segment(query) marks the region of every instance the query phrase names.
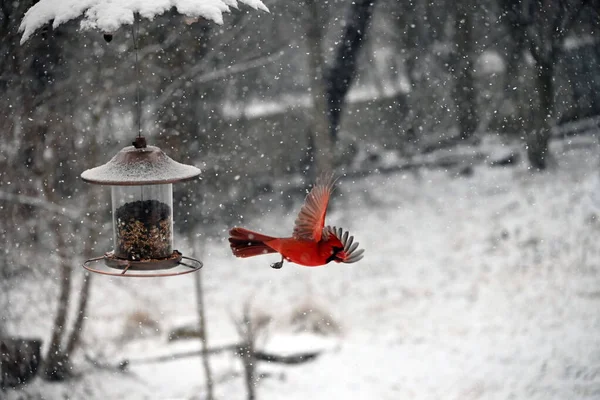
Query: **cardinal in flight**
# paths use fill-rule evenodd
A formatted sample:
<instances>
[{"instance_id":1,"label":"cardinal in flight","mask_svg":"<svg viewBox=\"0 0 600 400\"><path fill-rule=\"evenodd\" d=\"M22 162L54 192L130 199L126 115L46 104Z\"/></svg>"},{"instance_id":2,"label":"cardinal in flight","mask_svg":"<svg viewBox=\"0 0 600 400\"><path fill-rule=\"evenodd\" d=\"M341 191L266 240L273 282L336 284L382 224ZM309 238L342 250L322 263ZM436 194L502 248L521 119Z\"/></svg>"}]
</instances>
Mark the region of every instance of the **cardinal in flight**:
<instances>
[{"instance_id":1,"label":"cardinal in flight","mask_svg":"<svg viewBox=\"0 0 600 400\"><path fill-rule=\"evenodd\" d=\"M239 227L231 228L229 242L234 255L243 258L272 253L279 253L282 257L281 261L275 263L270 266L277 269L282 268L284 260L309 267L314 267L324 265L332 261L347 263L353 263L362 259L364 250L358 250L359 243L343 229L324 225L328 203L334 187L335 180L332 174L325 174L320 176L312 189L307 196L296 220L293 232L291 237L281 238L268 236Z\"/></svg>"}]
</instances>

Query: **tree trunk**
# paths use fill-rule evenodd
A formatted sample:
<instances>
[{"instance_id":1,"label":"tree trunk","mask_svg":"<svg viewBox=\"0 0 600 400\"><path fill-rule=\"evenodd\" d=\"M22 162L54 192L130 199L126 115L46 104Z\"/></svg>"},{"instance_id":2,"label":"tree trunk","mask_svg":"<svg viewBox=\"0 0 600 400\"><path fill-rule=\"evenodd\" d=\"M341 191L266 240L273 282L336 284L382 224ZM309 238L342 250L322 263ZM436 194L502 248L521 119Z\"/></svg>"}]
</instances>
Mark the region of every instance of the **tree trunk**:
<instances>
[{"instance_id":1,"label":"tree trunk","mask_svg":"<svg viewBox=\"0 0 600 400\"><path fill-rule=\"evenodd\" d=\"M400 38L396 41L397 47L395 51L399 54L407 53L404 62L405 74L411 89L406 93L398 92L398 104L404 104L408 105L408 110L400 114L399 124L404 127L404 138L398 142L398 146L403 155L409 156L416 151L418 147L420 127L423 123L423 117L424 111L422 103L423 98L428 98L427 76L424 70L433 39L433 26L423 24L422 21L432 21L429 17L429 10L432 6L425 0L414 0L408 10L404 10L405 5L400 2L397 3L397 9L395 18L397 31Z\"/></svg>"},{"instance_id":2,"label":"tree trunk","mask_svg":"<svg viewBox=\"0 0 600 400\"><path fill-rule=\"evenodd\" d=\"M537 73L535 81L538 98L538 107L533 116L535 123L534 128L527 138L527 152L529 161L532 167L537 170L543 170L547 168L550 157L549 148L549 140L554 121L554 67L560 54L563 50L565 38L572 27L584 12L591 12L594 8L591 2L584 1L567 7L561 2L550 0L531 2L525 15L529 21L527 33L530 51L536 62Z\"/></svg>"},{"instance_id":3,"label":"tree trunk","mask_svg":"<svg viewBox=\"0 0 600 400\"><path fill-rule=\"evenodd\" d=\"M256 360L254 354L254 349L252 341L248 341L241 347L239 351L243 361L245 383L246 383L247 396L247 400L256 400L256 390L255 386L256 382L256 372L255 374L256 366Z\"/></svg>"},{"instance_id":4,"label":"tree trunk","mask_svg":"<svg viewBox=\"0 0 600 400\"><path fill-rule=\"evenodd\" d=\"M455 78L454 96L457 109L457 120L461 138L465 139L470 137L477 129L476 95L475 82L473 74L474 41L473 38L473 8L469 1L465 2L458 2L456 5L457 9L455 23L455 42L457 50L454 72Z\"/></svg>"},{"instance_id":5,"label":"tree trunk","mask_svg":"<svg viewBox=\"0 0 600 400\"><path fill-rule=\"evenodd\" d=\"M373 12L374 6L377 0L356 0L350 7L349 15L343 36L337 48L332 67L327 70L323 78L326 86L326 92L331 139L334 144L337 139L337 132L339 127L341 115L346 96L355 78L358 65L358 56L361 48L365 41L365 37ZM375 70L374 66L370 69Z\"/></svg>"},{"instance_id":6,"label":"tree trunk","mask_svg":"<svg viewBox=\"0 0 600 400\"><path fill-rule=\"evenodd\" d=\"M68 358L73 354L80 342L81 334L84 328L85 319L90 292L92 276L89 272L85 271L83 275L83 280L80 292L72 330L70 336L67 341L66 352ZM84 252L84 258L88 259L93 257L93 246L99 236L95 228L89 228L87 238L85 239ZM89 152L90 156L89 162L92 166L97 164L97 145L95 137L90 146ZM89 213L93 209L93 203L96 198L94 195L94 189L90 189L87 198L87 209Z\"/></svg>"},{"instance_id":7,"label":"tree trunk","mask_svg":"<svg viewBox=\"0 0 600 400\"><path fill-rule=\"evenodd\" d=\"M505 48L506 52L505 57L507 61L506 70L504 77L504 94L502 104L500 108L500 115L502 127L507 131L514 132L527 132L524 115L528 113L523 108L523 102L527 101L523 88L525 86L523 81L524 79L521 69L521 64L527 45L527 18L523 15L526 5L519 0L502 0L501 3L503 16L502 20L505 25L506 32L510 40L508 44Z\"/></svg>"},{"instance_id":8,"label":"tree trunk","mask_svg":"<svg viewBox=\"0 0 600 400\"><path fill-rule=\"evenodd\" d=\"M244 378L246 386L248 400L256 400L256 365L255 348L257 337L257 332L255 324L251 317L250 312L251 305L250 302L246 302L243 307L242 314L239 320L235 321L237 330L242 342L240 347L236 350L242 361L244 372Z\"/></svg>"},{"instance_id":9,"label":"tree trunk","mask_svg":"<svg viewBox=\"0 0 600 400\"><path fill-rule=\"evenodd\" d=\"M202 271L200 271L195 274L195 281L197 301L197 306L199 325L199 333L202 347L201 351L201 355L206 384L206 400L214 400L214 385L209 357L208 340L206 327L207 323L206 319L204 297L202 279ZM192 244L195 239L191 233L189 237ZM196 249L198 246L194 246Z\"/></svg>"},{"instance_id":10,"label":"tree trunk","mask_svg":"<svg viewBox=\"0 0 600 400\"><path fill-rule=\"evenodd\" d=\"M539 106L534 115L535 121L535 129L527 136L527 153L529 161L532 167L538 170L543 170L547 168L549 155L549 142L553 123L554 105L554 96L553 73L554 68L552 62L538 60L536 83L539 99Z\"/></svg>"},{"instance_id":11,"label":"tree trunk","mask_svg":"<svg viewBox=\"0 0 600 400\"><path fill-rule=\"evenodd\" d=\"M70 374L70 366L68 354L64 352L62 345L67 319L67 315L71 289L71 268L66 251L67 246L64 239L65 234L60 223L56 221L52 224L54 234L57 238L57 244L60 271L59 280L60 287L56 314L54 320L51 339L42 368L42 377L49 380L65 380Z\"/></svg>"},{"instance_id":12,"label":"tree trunk","mask_svg":"<svg viewBox=\"0 0 600 400\"><path fill-rule=\"evenodd\" d=\"M87 312L87 306L88 302L92 276L89 272L85 271L83 276L83 280L77 306L76 317L71 333L67 342L66 351L67 358L71 356L79 345L81 334L84 328L85 317ZM89 254L90 254L86 250L86 254Z\"/></svg>"},{"instance_id":13,"label":"tree trunk","mask_svg":"<svg viewBox=\"0 0 600 400\"><path fill-rule=\"evenodd\" d=\"M305 19L306 29L306 40L309 52L309 73L311 85L310 90L313 104L311 128L310 132L315 147L311 150L313 158L313 175L317 176L320 172L331 171L334 164L334 156L332 153L332 143L330 135L330 128L328 118L328 108L325 87L323 81L323 73L325 66L324 58L322 52L323 30L320 21L319 2L316 0L305 0L308 10L309 17Z\"/></svg>"},{"instance_id":14,"label":"tree trunk","mask_svg":"<svg viewBox=\"0 0 600 400\"><path fill-rule=\"evenodd\" d=\"M50 33L41 32L35 35L22 49L24 57L21 61L21 71L26 77L22 82L24 94L22 98L23 114L22 122L23 142L26 146L21 153L23 158L19 165L24 165L27 173L35 177L28 189L41 191L48 203L59 204L61 200L60 180L64 178L65 170L60 165L60 153L49 159L44 158L45 148L61 148L65 140L54 132L68 133L70 127L64 124L65 120L59 112L55 103L46 104L43 99L55 95L57 82L63 82L67 74L65 63L62 56L63 34L60 30L54 30ZM57 216L48 222L48 227L55 240L54 244L58 260L57 267L59 291L49 347L40 368L42 378L52 380L62 380L68 376L70 368L67 355L62 347L65 334L71 287L71 278L70 247L66 240L69 224Z\"/></svg>"},{"instance_id":15,"label":"tree trunk","mask_svg":"<svg viewBox=\"0 0 600 400\"><path fill-rule=\"evenodd\" d=\"M30 380L36 375L41 357L40 356L41 346L42 342L40 340L0 338L0 389L18 386L25 383Z\"/></svg>"}]
</instances>

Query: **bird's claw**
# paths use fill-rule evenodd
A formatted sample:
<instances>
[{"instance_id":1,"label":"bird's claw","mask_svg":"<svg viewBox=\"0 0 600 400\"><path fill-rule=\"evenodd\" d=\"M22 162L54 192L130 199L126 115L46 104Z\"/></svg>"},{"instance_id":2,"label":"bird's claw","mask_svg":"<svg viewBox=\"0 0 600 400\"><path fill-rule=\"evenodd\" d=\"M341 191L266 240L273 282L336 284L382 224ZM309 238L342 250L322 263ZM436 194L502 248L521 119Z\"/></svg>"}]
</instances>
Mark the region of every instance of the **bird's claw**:
<instances>
[{"instance_id":1,"label":"bird's claw","mask_svg":"<svg viewBox=\"0 0 600 400\"><path fill-rule=\"evenodd\" d=\"M271 263L271 268L276 269L281 269L283 265L283 259L282 261L276 262L272 264Z\"/></svg>"}]
</instances>

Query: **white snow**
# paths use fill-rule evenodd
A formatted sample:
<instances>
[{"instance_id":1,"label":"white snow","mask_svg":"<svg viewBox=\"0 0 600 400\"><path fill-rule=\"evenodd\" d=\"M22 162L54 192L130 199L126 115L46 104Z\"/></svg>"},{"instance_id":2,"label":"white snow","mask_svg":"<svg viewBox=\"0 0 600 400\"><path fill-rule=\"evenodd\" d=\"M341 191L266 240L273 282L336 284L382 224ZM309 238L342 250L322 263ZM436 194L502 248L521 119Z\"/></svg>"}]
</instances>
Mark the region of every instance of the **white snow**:
<instances>
[{"instance_id":1,"label":"white snow","mask_svg":"<svg viewBox=\"0 0 600 400\"><path fill-rule=\"evenodd\" d=\"M277 334L269 337L265 344L260 349L271 354L276 354L281 356L285 356L310 353L311 352L321 352L334 349L340 345L339 340L309 332L296 333L298 334L286 333Z\"/></svg>"},{"instance_id":2,"label":"white snow","mask_svg":"<svg viewBox=\"0 0 600 400\"><path fill-rule=\"evenodd\" d=\"M289 366L258 362L259 372L270 374L257 382L258 400L296 400L499 399L530 400L596 399L600 397L600 248L600 209L592 195L600 190L597 171L600 149L592 137L578 139L577 147L566 141L551 144L560 167L545 173L531 174L524 163L512 168L492 168L480 163L469 178L454 178L444 171L422 170L420 175L400 174L341 180L326 222L345 226L367 251L359 264L331 264L321 268L305 268L286 263L280 271L269 268L277 255L235 260L228 247L225 227L221 239L207 242L202 257L210 345L215 346L238 341L231 314L239 314L244 302L252 298L253 308L272 317L275 322L264 346L283 351L294 337L285 325L298 305L312 303L327 311L341 326L340 334L313 341L314 334L301 332L297 344L325 350L319 358L301 365ZM112 362L200 348L197 341L167 342L166 333L128 341L122 335L124 322L133 311L146 311L163 327L183 319L194 320L196 316L193 276L145 280L94 277L90 311L83 340L85 350ZM198 356L153 364L131 364L131 374L94 369L81 362L78 367L87 371L80 378L60 384L36 380L21 391L7 391L7 398L156 399L160 398L205 399L203 374ZM246 399L239 358L228 353L211 357L218 400ZM22 315L19 326L6 326L9 331L49 337L49 323L30 307L43 291L29 284L11 293L13 308ZM253 219L246 216L246 227L277 235L288 235L296 215L280 208Z\"/></svg>"},{"instance_id":3,"label":"white snow","mask_svg":"<svg viewBox=\"0 0 600 400\"><path fill-rule=\"evenodd\" d=\"M213 21L219 24L223 23L222 12L230 12L230 7L238 8L238 0L59 0L40 0L26 12L19 29L23 34L21 41L23 44L39 28L52 21L52 27L55 28L64 23L82 16L81 29L96 29L109 33L116 31L122 25L132 24L134 20L134 13L139 13L141 17L151 19L175 7L179 13L191 17L202 17ZM260 9L268 12L268 8L259 0L239 0L240 3L244 3L255 9Z\"/></svg>"},{"instance_id":4,"label":"white snow","mask_svg":"<svg viewBox=\"0 0 600 400\"><path fill-rule=\"evenodd\" d=\"M168 183L185 180L198 176L202 172L196 167L176 162L155 146L148 146L144 149L137 149L133 146L128 146L123 149L107 163L84 171L81 175L81 178L92 183L108 185L130 184L134 183L141 184L151 184ZM127 157L128 153L143 153L145 152L158 154L153 159L138 157Z\"/></svg>"},{"instance_id":5,"label":"white snow","mask_svg":"<svg viewBox=\"0 0 600 400\"><path fill-rule=\"evenodd\" d=\"M240 102L224 101L222 109L223 115L227 118L232 119L236 119L242 116L249 118L256 118L279 114L283 113L287 110L297 108L307 108L312 107L313 99L309 93L300 95L283 95L278 97L274 100L265 100L254 98L246 102ZM385 98L391 98L410 91L410 87L402 83L403 78L399 78L398 82L395 87L390 85L384 87L384 92L382 93L373 85L352 86L347 96L347 100L350 104Z\"/></svg>"},{"instance_id":6,"label":"white snow","mask_svg":"<svg viewBox=\"0 0 600 400\"><path fill-rule=\"evenodd\" d=\"M483 75L500 74L504 72L506 68L504 58L497 51L491 50L486 50L476 59L475 69L479 75Z\"/></svg>"}]
</instances>

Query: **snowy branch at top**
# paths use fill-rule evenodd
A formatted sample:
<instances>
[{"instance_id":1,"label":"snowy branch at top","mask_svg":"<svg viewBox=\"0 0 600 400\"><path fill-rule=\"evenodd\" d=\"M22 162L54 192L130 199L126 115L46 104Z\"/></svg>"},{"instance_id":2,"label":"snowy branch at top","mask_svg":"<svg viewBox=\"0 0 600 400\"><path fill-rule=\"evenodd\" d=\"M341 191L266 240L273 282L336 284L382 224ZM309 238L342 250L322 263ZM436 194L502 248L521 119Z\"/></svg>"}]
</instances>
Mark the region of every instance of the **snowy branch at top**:
<instances>
[{"instance_id":1,"label":"snowy branch at top","mask_svg":"<svg viewBox=\"0 0 600 400\"><path fill-rule=\"evenodd\" d=\"M27 11L20 26L19 31L23 33L21 44L28 40L35 31L51 21L54 29L66 22L83 16L81 23L81 29L97 29L107 33L116 31L121 25L132 24L134 20L134 13L138 13L144 18L151 19L175 7L178 12L190 17L202 17L213 21L219 24L223 23L222 12L229 12L231 7L237 8L238 1L246 4L255 9L259 9L269 12L268 8L259 0L116 0L41 0Z\"/></svg>"}]
</instances>

